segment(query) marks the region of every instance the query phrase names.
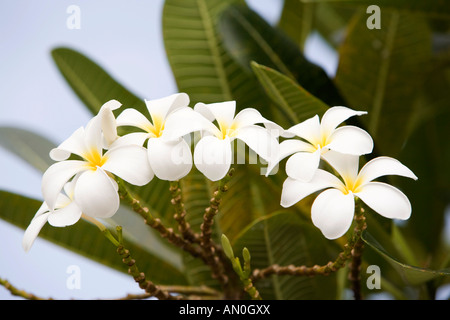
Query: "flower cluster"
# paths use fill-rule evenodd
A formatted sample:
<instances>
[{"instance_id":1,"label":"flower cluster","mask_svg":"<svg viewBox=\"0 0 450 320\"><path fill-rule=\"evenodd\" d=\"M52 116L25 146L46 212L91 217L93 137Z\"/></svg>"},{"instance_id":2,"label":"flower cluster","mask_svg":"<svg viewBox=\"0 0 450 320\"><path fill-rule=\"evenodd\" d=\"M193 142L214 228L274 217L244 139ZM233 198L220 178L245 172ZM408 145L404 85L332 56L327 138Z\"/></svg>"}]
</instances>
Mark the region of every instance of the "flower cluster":
<instances>
[{"instance_id":1,"label":"flower cluster","mask_svg":"<svg viewBox=\"0 0 450 320\"><path fill-rule=\"evenodd\" d=\"M323 190L314 201L311 208L311 218L314 225L320 229L326 238L331 239L339 238L346 233L352 222L355 210L355 199L360 199L374 211L387 218L404 220L409 218L411 213L411 206L407 197L398 189L388 184L380 182L373 182L376 178L387 175L397 175L417 179L413 172L394 158L386 157L378 157L366 163L358 173L360 156L371 153L373 148L373 140L367 132L354 126L338 126L349 117L366 114L344 107L332 107L325 112L320 123L318 115L286 130L284 136L297 137L302 139L289 139L281 142L278 160L271 164L271 169L279 161L284 158L290 156L286 163L286 173L288 177L283 184L281 203L282 207L289 207L315 192ZM332 168L333 173L319 168L319 164L322 159Z\"/></svg>"},{"instance_id":2,"label":"flower cluster","mask_svg":"<svg viewBox=\"0 0 450 320\"><path fill-rule=\"evenodd\" d=\"M241 141L269 164L267 174L283 159L290 156L286 164L287 178L283 186L281 203L282 207L289 207L312 193L325 189L316 199L312 207L312 221L327 238L334 239L344 234L351 224L354 211L354 197L358 197L375 211L388 218L407 219L411 211L409 202L405 195L392 186L371 180L386 174L396 174L416 179L415 175L397 160L386 157L376 158L365 165L358 174L359 156L372 152L373 142L369 134L362 129L352 126L338 126L350 117L365 114L345 107L332 107L324 114L320 123L318 115L286 130L261 115L256 109L248 108L236 113L236 101L207 104L198 103L191 109L188 94L181 93L155 100L145 101L149 117L132 108L123 110L116 118L112 112L121 107L121 103L115 100L107 101L85 127L79 128L66 140L50 152L50 157L56 162L47 169L42 178L42 190L44 202L27 228L23 240L23 247L27 252L45 223L60 227L75 224L82 216L88 219L109 218L116 213L120 204L116 177L136 186L146 185L155 177L163 180L174 181L184 178L194 166L210 180L217 181L225 177L231 166L233 153L232 142L237 139ZM116 129L121 126L136 128L135 132L119 136ZM189 139L191 133L200 133L200 138L195 144L192 155ZM319 167L322 159L328 163L341 178ZM286 138L283 142L279 143L280 138Z\"/></svg>"}]
</instances>

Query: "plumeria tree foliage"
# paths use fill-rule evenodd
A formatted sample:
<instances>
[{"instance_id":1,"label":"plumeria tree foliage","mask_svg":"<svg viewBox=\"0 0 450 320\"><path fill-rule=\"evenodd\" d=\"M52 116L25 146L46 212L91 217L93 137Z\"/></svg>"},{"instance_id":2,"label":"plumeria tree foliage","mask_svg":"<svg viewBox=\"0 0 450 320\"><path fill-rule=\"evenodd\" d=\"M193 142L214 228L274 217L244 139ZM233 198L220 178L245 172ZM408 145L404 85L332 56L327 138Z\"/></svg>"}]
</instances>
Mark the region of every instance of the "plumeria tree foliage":
<instances>
[{"instance_id":1,"label":"plumeria tree foliage","mask_svg":"<svg viewBox=\"0 0 450 320\"><path fill-rule=\"evenodd\" d=\"M166 0L162 17L165 48L179 91L167 97L139 98L110 76L101 66L73 48L55 48L51 55L65 80L92 113L92 119L57 145L29 131L1 127L0 144L42 170L42 201L0 191L0 218L24 228L23 250L40 250L33 242L39 235L130 275L142 290L142 295L126 298L191 299L360 299L372 293L385 292L397 299L434 299L437 290L449 282L449 245L445 240L444 215L450 199L448 87L448 48L432 42L444 33L448 40L450 9L440 1L431 1L413 7L409 1L379 2L383 12L383 27L375 30L367 27L366 1L313 1L285 0L278 26L272 26L239 0ZM339 52L339 67L333 79L302 54L306 37L315 30ZM18 288L4 279L0 281L11 293L29 299L41 298ZM379 266L381 286L375 290L370 285L369 266Z\"/></svg>"}]
</instances>

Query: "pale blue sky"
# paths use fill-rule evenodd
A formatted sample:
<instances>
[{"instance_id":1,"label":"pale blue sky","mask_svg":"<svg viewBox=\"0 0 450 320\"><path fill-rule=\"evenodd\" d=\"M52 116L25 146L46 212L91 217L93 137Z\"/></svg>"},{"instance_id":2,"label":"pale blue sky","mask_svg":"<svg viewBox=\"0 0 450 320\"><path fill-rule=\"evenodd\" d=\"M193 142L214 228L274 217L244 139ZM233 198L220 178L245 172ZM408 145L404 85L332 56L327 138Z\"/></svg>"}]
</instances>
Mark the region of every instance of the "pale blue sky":
<instances>
[{"instance_id":1,"label":"pale blue sky","mask_svg":"<svg viewBox=\"0 0 450 320\"><path fill-rule=\"evenodd\" d=\"M86 124L90 115L62 78L51 59L50 50L58 46L69 46L84 53L99 63L114 77L142 98L151 99L175 93L177 89L164 51L161 28L162 0L145 1L137 0L126 1L118 0L74 1L56 0L17 0L13 1L2 1L0 13L0 73L0 126L16 126L37 132L58 144L70 135L75 129ZM64 299L116 298L141 291L130 277L109 269L38 238L29 254L23 251L21 245L23 231L0 220L0 277L5 278L18 287L40 296ZM41 199L41 174L22 161L0 148L0 189L6 190ZM308 40L307 55L324 66L328 73L333 74L337 61L337 55L314 35ZM282 0L250 0L249 4L259 11L269 22L274 23L279 17ZM66 27L67 7L74 4L81 8L81 30L70 30ZM65 284L69 276L66 272L71 265L79 266L81 273L81 290L69 290ZM7 290L0 286L0 299L14 299Z\"/></svg>"}]
</instances>

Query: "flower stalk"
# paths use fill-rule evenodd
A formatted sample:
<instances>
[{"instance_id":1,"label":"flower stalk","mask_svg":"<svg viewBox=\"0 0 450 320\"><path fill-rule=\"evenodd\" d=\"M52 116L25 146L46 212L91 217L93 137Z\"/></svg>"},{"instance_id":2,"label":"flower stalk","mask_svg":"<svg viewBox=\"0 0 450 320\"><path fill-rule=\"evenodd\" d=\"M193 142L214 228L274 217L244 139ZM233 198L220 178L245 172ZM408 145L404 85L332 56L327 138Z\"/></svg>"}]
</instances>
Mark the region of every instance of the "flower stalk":
<instances>
[{"instance_id":1,"label":"flower stalk","mask_svg":"<svg viewBox=\"0 0 450 320\"><path fill-rule=\"evenodd\" d=\"M201 246L205 254L206 261L212 270L212 277L218 279L223 286L228 285L229 278L225 272L223 259L220 259L220 252L217 252L215 244L212 240L211 236L212 234L212 227L214 222L214 218L218 212L223 195L228 189L227 184L233 175L234 169L232 168L224 178L219 183L218 187L210 201L210 206L205 209L205 213L203 217L203 222L201 225L201 234L200 238L201 242Z\"/></svg>"},{"instance_id":2,"label":"flower stalk","mask_svg":"<svg viewBox=\"0 0 450 320\"><path fill-rule=\"evenodd\" d=\"M170 190L172 197L171 202L175 209L174 219L178 222L178 227L179 231L185 240L193 243L195 242L199 242L199 236L191 229L190 225L185 218L187 214L182 199L182 194L180 186L179 181L171 181L169 190Z\"/></svg>"}]
</instances>

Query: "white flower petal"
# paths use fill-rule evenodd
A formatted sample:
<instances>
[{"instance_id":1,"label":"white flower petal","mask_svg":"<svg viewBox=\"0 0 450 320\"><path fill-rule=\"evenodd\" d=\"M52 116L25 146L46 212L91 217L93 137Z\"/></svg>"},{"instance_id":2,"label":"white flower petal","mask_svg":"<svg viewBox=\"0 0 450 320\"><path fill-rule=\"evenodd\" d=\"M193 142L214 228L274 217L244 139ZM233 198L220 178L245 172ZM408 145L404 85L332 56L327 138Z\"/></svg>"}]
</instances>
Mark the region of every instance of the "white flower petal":
<instances>
[{"instance_id":1,"label":"white flower petal","mask_svg":"<svg viewBox=\"0 0 450 320\"><path fill-rule=\"evenodd\" d=\"M112 179L99 167L96 171L89 170L80 175L76 183L74 199L83 213L91 217L98 218L108 218L114 215L117 211L119 207L120 201L117 191Z\"/></svg>"},{"instance_id":2,"label":"white flower petal","mask_svg":"<svg viewBox=\"0 0 450 320\"><path fill-rule=\"evenodd\" d=\"M358 178L361 184L367 183L381 176L390 175L397 175L407 177L416 180L418 179L416 175L408 168L399 161L393 158L389 157L381 156L383 157L378 157L366 163L362 168L359 174Z\"/></svg>"},{"instance_id":3,"label":"white flower petal","mask_svg":"<svg viewBox=\"0 0 450 320\"><path fill-rule=\"evenodd\" d=\"M62 208L56 209L53 213L49 215L48 220L49 224L56 227L63 227L75 224L80 219L82 214L81 210L75 202L71 202L70 204Z\"/></svg>"},{"instance_id":4,"label":"white flower petal","mask_svg":"<svg viewBox=\"0 0 450 320\"><path fill-rule=\"evenodd\" d=\"M353 116L358 116L363 115L368 113L364 111L356 111L346 107L341 106L337 106L328 109L322 117L321 122L321 129L323 133L327 135L331 134L336 127L343 122L349 118Z\"/></svg>"},{"instance_id":5,"label":"white flower petal","mask_svg":"<svg viewBox=\"0 0 450 320\"><path fill-rule=\"evenodd\" d=\"M361 155L368 154L372 152L374 146L372 137L365 131L357 127L351 126L344 126L337 129L333 132L329 138L330 142L326 147L333 150L343 153L355 155Z\"/></svg>"},{"instance_id":6,"label":"white flower petal","mask_svg":"<svg viewBox=\"0 0 450 320\"><path fill-rule=\"evenodd\" d=\"M80 127L67 139L61 143L58 147L51 150L49 155L52 160L59 161L65 160L69 158L72 153L81 156L86 150L85 142L84 141L84 137L85 131L83 127Z\"/></svg>"},{"instance_id":7,"label":"white flower petal","mask_svg":"<svg viewBox=\"0 0 450 320\"><path fill-rule=\"evenodd\" d=\"M308 152L300 152L296 153L290 157L286 163L286 174L290 177L294 179L306 182L310 181L314 175L319 166L321 153L321 149L319 149L312 153Z\"/></svg>"},{"instance_id":8,"label":"white flower petal","mask_svg":"<svg viewBox=\"0 0 450 320\"><path fill-rule=\"evenodd\" d=\"M322 192L314 201L311 210L311 218L314 225L319 228L326 238L331 239L336 239L345 234L352 224L355 206L353 193L349 193L345 195L340 191L336 189L329 189Z\"/></svg>"},{"instance_id":9,"label":"white flower petal","mask_svg":"<svg viewBox=\"0 0 450 320\"><path fill-rule=\"evenodd\" d=\"M282 127L275 123L263 117L259 111L253 108L247 108L240 111L235 117L232 122L232 126L236 128L240 128L256 124L263 124L270 133L277 137L282 135L284 131Z\"/></svg>"},{"instance_id":10,"label":"white flower petal","mask_svg":"<svg viewBox=\"0 0 450 320\"><path fill-rule=\"evenodd\" d=\"M142 186L150 182L154 175L149 164L146 149L140 146L134 145L124 145L109 150L104 156L107 160L102 169L112 173L133 185Z\"/></svg>"},{"instance_id":11,"label":"white flower petal","mask_svg":"<svg viewBox=\"0 0 450 320\"><path fill-rule=\"evenodd\" d=\"M216 126L209 120L199 113L190 108L181 108L168 116L166 120L164 129L163 133L161 137L166 140L177 140L181 137L193 132L205 130L215 135L220 132Z\"/></svg>"},{"instance_id":12,"label":"white flower petal","mask_svg":"<svg viewBox=\"0 0 450 320\"><path fill-rule=\"evenodd\" d=\"M293 179L288 177L283 184L281 198L281 206L285 207L289 207L300 201L304 198L317 191L327 188L334 187L338 186L342 184L338 178L331 174L323 170L318 169L313 177L309 182L305 182Z\"/></svg>"},{"instance_id":13,"label":"white flower petal","mask_svg":"<svg viewBox=\"0 0 450 320\"><path fill-rule=\"evenodd\" d=\"M269 162L267 170L266 176L268 176L275 166L282 160L286 157L297 152L304 151L315 151L310 144L300 140L296 139L289 139L285 140L279 144L279 154L276 156L274 161Z\"/></svg>"},{"instance_id":14,"label":"white flower petal","mask_svg":"<svg viewBox=\"0 0 450 320\"><path fill-rule=\"evenodd\" d=\"M162 180L175 181L181 179L189 173L192 167L192 158L191 149L184 139L181 138L177 141L166 141L162 139L153 138L148 141L148 157L151 167L158 178Z\"/></svg>"},{"instance_id":15,"label":"white flower petal","mask_svg":"<svg viewBox=\"0 0 450 320\"><path fill-rule=\"evenodd\" d=\"M43 210L45 211L41 214L34 217L25 231L22 241L22 246L26 253L27 252L28 252L33 244L38 235L42 228L45 224L50 214L51 213L47 210L48 211ZM46 207L45 203L40 207L44 206Z\"/></svg>"},{"instance_id":16,"label":"white flower petal","mask_svg":"<svg viewBox=\"0 0 450 320\"><path fill-rule=\"evenodd\" d=\"M315 146L320 142L320 125L319 118L317 115L313 117L293 126L285 131L288 134L293 134L306 140ZM282 135L286 137L286 134Z\"/></svg>"},{"instance_id":17,"label":"white flower petal","mask_svg":"<svg viewBox=\"0 0 450 320\"><path fill-rule=\"evenodd\" d=\"M150 138L150 137L149 133L145 132L133 132L131 133L130 133L120 137L116 140L114 142L111 146L110 144L110 149L112 149L121 146L132 145L143 146L146 140Z\"/></svg>"},{"instance_id":18,"label":"white flower petal","mask_svg":"<svg viewBox=\"0 0 450 320\"><path fill-rule=\"evenodd\" d=\"M388 184L377 182L370 182L363 186L361 191L354 194L357 196L367 205L376 212L387 218L405 220L410 217L412 209L409 200L404 193L403 193L398 189Z\"/></svg>"},{"instance_id":19,"label":"white flower petal","mask_svg":"<svg viewBox=\"0 0 450 320\"><path fill-rule=\"evenodd\" d=\"M82 161L74 160L69 160L52 164L44 173L42 179L42 191L45 201L49 207L54 210L56 202L61 191L65 184L74 176L78 173L87 170L87 166L86 162Z\"/></svg>"},{"instance_id":20,"label":"white flower petal","mask_svg":"<svg viewBox=\"0 0 450 320\"><path fill-rule=\"evenodd\" d=\"M122 105L119 101L115 100L110 100L103 105L99 111L99 115L101 119L101 124L103 133L106 143L106 147L108 147L118 138L117 131L117 127L116 120L112 111L118 109Z\"/></svg>"},{"instance_id":21,"label":"white flower petal","mask_svg":"<svg viewBox=\"0 0 450 320\"><path fill-rule=\"evenodd\" d=\"M220 180L226 175L230 168L232 159L232 151L230 139L227 136L224 140L219 139L214 136L205 136L196 145L194 153L194 162L197 169L205 175L209 180L214 181Z\"/></svg>"},{"instance_id":22,"label":"white flower petal","mask_svg":"<svg viewBox=\"0 0 450 320\"><path fill-rule=\"evenodd\" d=\"M189 96L185 93L179 93L158 99L150 100L145 100L146 105L149 112L152 118L153 119L158 118L162 120L166 119L167 115L176 110L183 107L187 107L190 101Z\"/></svg>"},{"instance_id":23,"label":"white flower petal","mask_svg":"<svg viewBox=\"0 0 450 320\"><path fill-rule=\"evenodd\" d=\"M359 156L347 154L340 153L332 150L330 150L322 154L322 158L330 164L339 174L345 181L355 181L357 177L358 173L359 163Z\"/></svg>"},{"instance_id":24,"label":"white flower petal","mask_svg":"<svg viewBox=\"0 0 450 320\"><path fill-rule=\"evenodd\" d=\"M226 125L226 127L230 127L235 114L236 108L236 101L227 101L223 102L215 103L208 104L198 103L194 106L194 110L200 113L212 122L211 113L216 121L221 125L221 123Z\"/></svg>"},{"instance_id":25,"label":"white flower petal","mask_svg":"<svg viewBox=\"0 0 450 320\"><path fill-rule=\"evenodd\" d=\"M266 129L255 125L251 125L238 129L236 136L236 138L244 142L251 149L257 153L260 157L269 162L273 161L277 157L279 153L279 144L277 139Z\"/></svg>"},{"instance_id":26,"label":"white flower petal","mask_svg":"<svg viewBox=\"0 0 450 320\"><path fill-rule=\"evenodd\" d=\"M141 113L135 109L131 108L129 108L122 111L122 112L117 118L116 120L117 126L132 126L140 128L148 133L149 129L149 128L153 128L153 124Z\"/></svg>"},{"instance_id":27,"label":"white flower petal","mask_svg":"<svg viewBox=\"0 0 450 320\"><path fill-rule=\"evenodd\" d=\"M84 136L84 140L86 148L86 153L90 153L94 150L98 152L98 154L102 154L103 143L102 126L102 119L100 115L97 115L88 122L85 129Z\"/></svg>"}]
</instances>

